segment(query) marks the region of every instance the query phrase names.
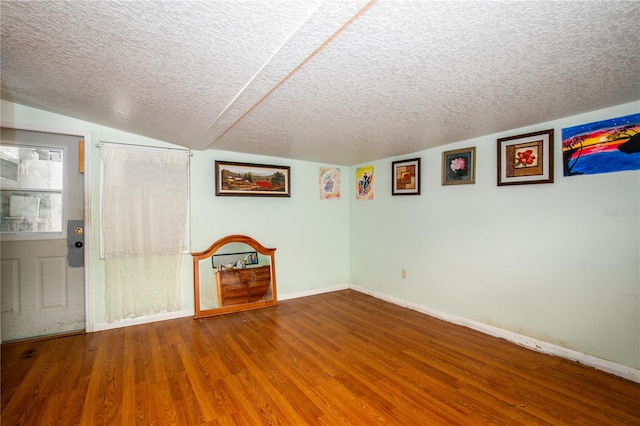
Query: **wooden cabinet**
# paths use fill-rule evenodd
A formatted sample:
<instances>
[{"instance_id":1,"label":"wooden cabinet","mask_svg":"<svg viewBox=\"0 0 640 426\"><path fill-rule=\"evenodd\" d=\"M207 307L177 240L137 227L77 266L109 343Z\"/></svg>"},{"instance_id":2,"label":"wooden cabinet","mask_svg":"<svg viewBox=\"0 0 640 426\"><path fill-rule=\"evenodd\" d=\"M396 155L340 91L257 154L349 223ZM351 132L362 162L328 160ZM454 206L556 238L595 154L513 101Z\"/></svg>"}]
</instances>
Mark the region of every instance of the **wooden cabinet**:
<instances>
[{"instance_id":1,"label":"wooden cabinet","mask_svg":"<svg viewBox=\"0 0 640 426\"><path fill-rule=\"evenodd\" d=\"M241 269L229 269L221 270L216 272L216 279L218 290L220 306L225 306L241 304L263 300L271 298L270 292L271 284L271 276L270 265L245 268Z\"/></svg>"}]
</instances>

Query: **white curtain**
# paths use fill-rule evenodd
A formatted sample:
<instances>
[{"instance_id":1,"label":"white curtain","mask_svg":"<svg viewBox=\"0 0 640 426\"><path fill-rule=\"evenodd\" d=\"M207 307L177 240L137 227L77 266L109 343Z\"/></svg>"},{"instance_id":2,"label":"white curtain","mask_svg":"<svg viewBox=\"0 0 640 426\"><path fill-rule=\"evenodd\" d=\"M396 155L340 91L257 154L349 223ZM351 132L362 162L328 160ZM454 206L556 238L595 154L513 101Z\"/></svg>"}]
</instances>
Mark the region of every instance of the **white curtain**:
<instances>
[{"instance_id":1,"label":"white curtain","mask_svg":"<svg viewBox=\"0 0 640 426\"><path fill-rule=\"evenodd\" d=\"M180 309L180 269L188 200L188 175L189 153L185 151L152 149L111 144L101 144L100 151L102 170L101 223L106 272L105 283L105 316L107 322L155 313L176 311Z\"/></svg>"}]
</instances>

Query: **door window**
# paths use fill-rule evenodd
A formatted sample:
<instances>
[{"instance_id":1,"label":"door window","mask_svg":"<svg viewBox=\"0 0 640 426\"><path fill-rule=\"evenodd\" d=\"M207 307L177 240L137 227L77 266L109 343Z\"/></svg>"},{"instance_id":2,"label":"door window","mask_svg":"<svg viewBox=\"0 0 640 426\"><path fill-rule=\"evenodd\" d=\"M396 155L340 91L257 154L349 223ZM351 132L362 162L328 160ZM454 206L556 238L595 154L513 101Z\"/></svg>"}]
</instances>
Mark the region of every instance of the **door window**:
<instances>
[{"instance_id":1,"label":"door window","mask_svg":"<svg viewBox=\"0 0 640 426\"><path fill-rule=\"evenodd\" d=\"M0 150L0 190L1 194L0 205L0 233L5 234L13 234L26 235L30 233L61 233L63 228L63 186L64 174L63 170L64 152L62 148L48 148L31 146L1 145Z\"/></svg>"}]
</instances>

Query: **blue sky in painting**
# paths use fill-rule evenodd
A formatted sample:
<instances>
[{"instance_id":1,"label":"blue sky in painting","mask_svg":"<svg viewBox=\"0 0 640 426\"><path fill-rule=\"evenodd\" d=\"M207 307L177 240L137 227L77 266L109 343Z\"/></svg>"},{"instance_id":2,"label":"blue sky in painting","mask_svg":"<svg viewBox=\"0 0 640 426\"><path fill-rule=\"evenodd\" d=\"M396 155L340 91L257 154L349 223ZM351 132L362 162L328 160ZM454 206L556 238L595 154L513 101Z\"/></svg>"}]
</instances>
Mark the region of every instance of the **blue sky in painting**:
<instances>
[{"instance_id":1,"label":"blue sky in painting","mask_svg":"<svg viewBox=\"0 0 640 426\"><path fill-rule=\"evenodd\" d=\"M562 140L568 139L574 136L586 133L590 133L594 131L606 128L612 128L629 124L636 124L640 123L640 113L636 113L636 114L599 121L562 129Z\"/></svg>"}]
</instances>

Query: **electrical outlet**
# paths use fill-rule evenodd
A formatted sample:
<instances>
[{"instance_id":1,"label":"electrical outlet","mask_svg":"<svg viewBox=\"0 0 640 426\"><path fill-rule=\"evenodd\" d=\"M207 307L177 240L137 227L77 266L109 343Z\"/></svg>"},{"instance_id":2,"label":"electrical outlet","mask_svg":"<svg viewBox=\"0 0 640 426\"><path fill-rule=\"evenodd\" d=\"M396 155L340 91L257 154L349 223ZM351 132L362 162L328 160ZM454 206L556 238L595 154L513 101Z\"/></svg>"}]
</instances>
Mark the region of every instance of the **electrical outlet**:
<instances>
[{"instance_id":1,"label":"electrical outlet","mask_svg":"<svg viewBox=\"0 0 640 426\"><path fill-rule=\"evenodd\" d=\"M406 279L406 270L407 269L403 268L401 270L401 277L402 279Z\"/></svg>"}]
</instances>

